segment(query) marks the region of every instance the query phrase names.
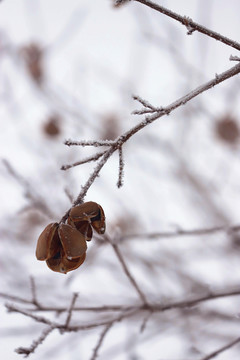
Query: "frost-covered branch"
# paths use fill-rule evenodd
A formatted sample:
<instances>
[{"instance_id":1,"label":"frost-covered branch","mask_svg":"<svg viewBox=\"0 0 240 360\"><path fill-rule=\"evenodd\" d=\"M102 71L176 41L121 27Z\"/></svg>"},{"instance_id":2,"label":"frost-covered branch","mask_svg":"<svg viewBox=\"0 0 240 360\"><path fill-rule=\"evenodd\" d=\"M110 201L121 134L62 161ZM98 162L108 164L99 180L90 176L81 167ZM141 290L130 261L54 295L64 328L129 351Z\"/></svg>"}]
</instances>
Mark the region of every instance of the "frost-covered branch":
<instances>
[{"instance_id":1,"label":"frost-covered branch","mask_svg":"<svg viewBox=\"0 0 240 360\"><path fill-rule=\"evenodd\" d=\"M100 155L98 154L94 155L89 158L90 161L99 156L100 160L84 186L82 187L81 191L75 201L73 206L79 205L83 202L88 190L94 181L99 175L102 168L115 151L119 150L122 146L125 143L135 134L163 116L168 115L176 109L184 105L194 98L224 81L240 73L240 63L232 67L228 70L220 74L216 74L214 78L193 90L177 100L165 107L155 107L145 100L144 100L137 96L132 97L141 103L147 110L151 110L152 114L147 116L138 124L117 138L113 141L76 141L68 140L66 144L68 145L91 146L97 147L102 146L106 146L109 148ZM68 216L70 210L69 209L63 217L61 221L65 221ZM68 167L68 164L63 167Z\"/></svg>"},{"instance_id":2,"label":"frost-covered branch","mask_svg":"<svg viewBox=\"0 0 240 360\"><path fill-rule=\"evenodd\" d=\"M106 151L102 151L102 152L97 153L94 155L86 158L80 161L76 162L72 164L64 165L61 167L61 170L67 170L73 167L78 166L83 164L88 163L93 161L94 162L96 161L104 155Z\"/></svg>"},{"instance_id":3,"label":"frost-covered branch","mask_svg":"<svg viewBox=\"0 0 240 360\"><path fill-rule=\"evenodd\" d=\"M123 146L119 147L119 174L118 178L117 187L119 188L123 186L123 181L124 169L124 165L123 154L122 147Z\"/></svg>"},{"instance_id":4,"label":"frost-covered branch","mask_svg":"<svg viewBox=\"0 0 240 360\"><path fill-rule=\"evenodd\" d=\"M148 0L133 0L147 6L165 15L174 19L179 22L186 27L188 31L187 34L189 35L193 33L195 31L197 31L212 38L238 50L240 50L240 44L237 42L222 35L203 26L195 22L190 18L185 16L182 16L162 6L152 2Z\"/></svg>"}]
</instances>

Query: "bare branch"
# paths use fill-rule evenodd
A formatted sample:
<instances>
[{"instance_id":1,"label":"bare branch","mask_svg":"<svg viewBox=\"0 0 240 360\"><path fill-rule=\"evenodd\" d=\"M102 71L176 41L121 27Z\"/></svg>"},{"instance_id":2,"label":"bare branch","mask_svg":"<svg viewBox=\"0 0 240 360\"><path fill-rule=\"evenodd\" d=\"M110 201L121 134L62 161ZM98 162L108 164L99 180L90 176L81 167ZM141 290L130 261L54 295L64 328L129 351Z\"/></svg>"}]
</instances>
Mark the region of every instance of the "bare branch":
<instances>
[{"instance_id":1,"label":"bare branch","mask_svg":"<svg viewBox=\"0 0 240 360\"><path fill-rule=\"evenodd\" d=\"M107 326L111 323L112 324L122 321L124 319L134 316L140 310L136 309L130 309L129 311L125 311L121 314L114 318L110 320L104 320L100 322L92 323L84 325L79 325L68 327L67 331L71 332L72 331L74 332L82 330L86 330L95 328L103 326Z\"/></svg>"},{"instance_id":2,"label":"bare branch","mask_svg":"<svg viewBox=\"0 0 240 360\"><path fill-rule=\"evenodd\" d=\"M41 335L38 339L33 341L32 345L28 348L20 347L14 350L19 354L24 355L26 355L23 357L27 357L31 354L34 353L35 349L41 344L42 344L47 337L54 329L55 328L50 326L43 331Z\"/></svg>"},{"instance_id":3,"label":"bare branch","mask_svg":"<svg viewBox=\"0 0 240 360\"><path fill-rule=\"evenodd\" d=\"M74 293L72 299L70 306L68 310L65 326L67 329L70 323L71 318L74 306L77 299L78 295L77 293Z\"/></svg>"},{"instance_id":4,"label":"bare branch","mask_svg":"<svg viewBox=\"0 0 240 360\"><path fill-rule=\"evenodd\" d=\"M96 161L105 154L106 151L101 151L103 152L100 152L94 155L89 157L82 160L69 165L63 165L61 168L61 170L67 170L73 167L84 164L89 162Z\"/></svg>"},{"instance_id":5,"label":"bare branch","mask_svg":"<svg viewBox=\"0 0 240 360\"><path fill-rule=\"evenodd\" d=\"M231 61L240 61L240 57L231 55L229 59Z\"/></svg>"},{"instance_id":6,"label":"bare branch","mask_svg":"<svg viewBox=\"0 0 240 360\"><path fill-rule=\"evenodd\" d=\"M8 294L1 292L0 293L0 297L13 301L15 301L21 303L28 304L32 304L32 300L27 300L23 298L16 296Z\"/></svg>"},{"instance_id":7,"label":"bare branch","mask_svg":"<svg viewBox=\"0 0 240 360\"><path fill-rule=\"evenodd\" d=\"M124 163L123 156L122 147L123 146L119 147L119 174L118 178L117 187L119 188L123 186L123 182L124 168Z\"/></svg>"},{"instance_id":8,"label":"bare branch","mask_svg":"<svg viewBox=\"0 0 240 360\"><path fill-rule=\"evenodd\" d=\"M84 198L93 182L99 174L102 168L114 152L134 135L141 130L156 120L160 118L165 115L169 115L172 111L185 104L200 94L212 88L216 85L236 75L240 72L240 64L238 64L226 71L220 74L216 74L214 78L190 92L164 108L160 107L158 111L152 115L147 117L141 122L137 125L123 134L113 141L105 141L101 142L91 141L86 141L74 142L78 145L87 146L102 146L108 145L109 149L105 152L101 159L86 183L82 188L80 193L72 206L75 206L82 203ZM61 220L62 223L67 219L70 209L66 213ZM69 139L69 144L73 143Z\"/></svg>"},{"instance_id":9,"label":"bare branch","mask_svg":"<svg viewBox=\"0 0 240 360\"><path fill-rule=\"evenodd\" d=\"M30 284L32 295L32 303L39 308L41 308L41 306L38 301L37 299L36 290L36 286L34 278L31 275L30 278Z\"/></svg>"},{"instance_id":10,"label":"bare branch","mask_svg":"<svg viewBox=\"0 0 240 360\"><path fill-rule=\"evenodd\" d=\"M202 358L201 360L208 360L212 359L220 354L225 351L231 348L237 344L240 343L240 337L237 338L226 345L222 347L208 355Z\"/></svg>"},{"instance_id":11,"label":"bare branch","mask_svg":"<svg viewBox=\"0 0 240 360\"><path fill-rule=\"evenodd\" d=\"M134 97L132 98L142 104L145 108L149 108L151 110L156 111L156 108L152 105L146 100L137 95L133 95L132 97Z\"/></svg>"},{"instance_id":12,"label":"bare branch","mask_svg":"<svg viewBox=\"0 0 240 360\"><path fill-rule=\"evenodd\" d=\"M73 141L69 139L70 140L66 140L64 144L68 146L83 146L81 147L90 146L98 147L103 146L110 146L114 145L114 141L108 140L103 141L99 140L89 141L82 140L84 141Z\"/></svg>"},{"instance_id":13,"label":"bare branch","mask_svg":"<svg viewBox=\"0 0 240 360\"><path fill-rule=\"evenodd\" d=\"M108 332L111 328L113 326L114 322L110 322L110 323L106 325L106 326L102 332L97 343L96 347L94 349L92 356L90 360L96 360L97 356L98 358L98 354L100 347L101 347L105 337L106 336Z\"/></svg>"},{"instance_id":14,"label":"bare branch","mask_svg":"<svg viewBox=\"0 0 240 360\"><path fill-rule=\"evenodd\" d=\"M36 191L35 191L27 180L19 174L17 172L12 166L6 159L2 159L2 162L5 166L10 175L22 186L25 192L25 197L34 205L44 214L51 218L54 218L54 215L51 210L47 205L44 199L42 199L40 195L38 195Z\"/></svg>"},{"instance_id":15,"label":"bare branch","mask_svg":"<svg viewBox=\"0 0 240 360\"><path fill-rule=\"evenodd\" d=\"M82 189L77 198L73 204L73 207L82 203L87 192L90 187L99 174L102 168L105 164L107 160L112 154L115 150L115 147L110 147L110 149L106 151L102 158L97 165L84 186L83 185ZM61 222L64 222L67 218L69 214L70 210L70 208L65 214L61 220Z\"/></svg>"},{"instance_id":16,"label":"bare branch","mask_svg":"<svg viewBox=\"0 0 240 360\"><path fill-rule=\"evenodd\" d=\"M172 238L190 236L197 236L214 234L219 232L223 232L227 233L236 232L240 230L240 225L234 225L230 226L222 225L223 226L218 226L209 228L191 229L192 230L181 229L177 229L177 231L156 232L154 233L142 233L130 234L122 235L119 239L119 241L122 241L134 238L141 239L153 239L168 238Z\"/></svg>"},{"instance_id":17,"label":"bare branch","mask_svg":"<svg viewBox=\"0 0 240 360\"><path fill-rule=\"evenodd\" d=\"M143 333L146 327L147 323L148 322L150 318L153 313L152 309L151 311L150 309L147 315L143 320L142 324L140 328L140 333Z\"/></svg>"},{"instance_id":18,"label":"bare branch","mask_svg":"<svg viewBox=\"0 0 240 360\"><path fill-rule=\"evenodd\" d=\"M16 305L5 304L5 306L9 312L16 312L31 318L38 322L43 323L52 327L52 326L56 328L60 327L60 324L55 323L51 321L44 317L35 315L28 311L15 306Z\"/></svg>"},{"instance_id":19,"label":"bare branch","mask_svg":"<svg viewBox=\"0 0 240 360\"><path fill-rule=\"evenodd\" d=\"M114 6L117 7L122 5L132 0L115 0L114 2Z\"/></svg>"},{"instance_id":20,"label":"bare branch","mask_svg":"<svg viewBox=\"0 0 240 360\"><path fill-rule=\"evenodd\" d=\"M190 307L202 302L207 301L228 297L236 296L240 295L240 287L231 287L231 288L208 293L198 297L174 302L162 303L156 303L152 304L148 302L146 304L116 305L94 306L88 306L74 307L71 311L79 311L102 312L124 312L136 310L139 311L146 311L160 312L172 309ZM32 312L57 312L59 313L67 311L66 307L57 307L43 306L40 308L30 309L26 311L17 307L13 305L6 304L6 306L9 311L22 313L24 315L32 317ZM15 301L21 302L23 299L15 297ZM42 320L38 320L34 318L37 321L45 323L46 319ZM55 324L57 328L60 324Z\"/></svg>"},{"instance_id":21,"label":"bare branch","mask_svg":"<svg viewBox=\"0 0 240 360\"><path fill-rule=\"evenodd\" d=\"M137 292L140 298L144 304L148 304L147 298L138 285L136 281L133 276L129 270L123 257L117 245L118 244L116 244L109 239L111 238L106 237L109 242L112 246L114 251L118 258L121 264L126 275L133 286Z\"/></svg>"},{"instance_id":22,"label":"bare branch","mask_svg":"<svg viewBox=\"0 0 240 360\"><path fill-rule=\"evenodd\" d=\"M188 34L192 34L193 31L197 31L223 43L234 48L238 50L240 50L240 44L226 37L199 24L195 22L191 19L185 16L182 16L173 12L170 10L160 5L154 3L148 0L135 0L135 1L147 6L161 13L174 19L179 22L183 25L187 27L188 33Z\"/></svg>"}]
</instances>

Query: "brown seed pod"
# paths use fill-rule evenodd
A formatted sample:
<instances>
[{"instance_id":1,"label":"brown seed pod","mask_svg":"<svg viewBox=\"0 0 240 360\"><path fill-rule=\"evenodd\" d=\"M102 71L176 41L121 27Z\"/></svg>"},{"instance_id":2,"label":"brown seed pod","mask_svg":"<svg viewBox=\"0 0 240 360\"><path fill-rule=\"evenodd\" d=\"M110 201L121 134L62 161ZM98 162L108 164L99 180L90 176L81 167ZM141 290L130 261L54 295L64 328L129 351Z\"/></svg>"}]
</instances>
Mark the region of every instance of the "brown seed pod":
<instances>
[{"instance_id":1,"label":"brown seed pod","mask_svg":"<svg viewBox=\"0 0 240 360\"><path fill-rule=\"evenodd\" d=\"M70 260L64 256L60 253L53 258L47 260L46 262L49 268L53 271L62 273L66 274L68 272L76 269L84 262L86 257L86 253L85 253L80 257Z\"/></svg>"},{"instance_id":2,"label":"brown seed pod","mask_svg":"<svg viewBox=\"0 0 240 360\"><path fill-rule=\"evenodd\" d=\"M61 132L60 123L61 118L56 114L52 114L54 115L49 116L46 123L44 124L43 128L44 134L48 136L49 137L53 138L58 136Z\"/></svg>"},{"instance_id":3,"label":"brown seed pod","mask_svg":"<svg viewBox=\"0 0 240 360\"><path fill-rule=\"evenodd\" d=\"M88 221L79 221L73 222L69 216L67 221L68 223L68 224L77 229L80 233L84 235L86 241L91 241L92 237L92 228Z\"/></svg>"},{"instance_id":4,"label":"brown seed pod","mask_svg":"<svg viewBox=\"0 0 240 360\"><path fill-rule=\"evenodd\" d=\"M25 61L27 69L29 73L29 74L36 83L40 84L43 80L44 73L43 68L43 50L39 45L35 43L32 43L24 47L20 51Z\"/></svg>"},{"instance_id":5,"label":"brown seed pod","mask_svg":"<svg viewBox=\"0 0 240 360\"><path fill-rule=\"evenodd\" d=\"M100 234L104 234L106 226L105 223L105 215L103 210L101 206L99 205L98 204L99 210L98 215L91 219L91 223L96 232Z\"/></svg>"},{"instance_id":6,"label":"brown seed pod","mask_svg":"<svg viewBox=\"0 0 240 360\"><path fill-rule=\"evenodd\" d=\"M219 139L226 144L231 145L236 145L239 141L240 135L240 131L239 126L237 120L233 117L229 115L225 115L217 122L216 127L216 133Z\"/></svg>"},{"instance_id":7,"label":"brown seed pod","mask_svg":"<svg viewBox=\"0 0 240 360\"><path fill-rule=\"evenodd\" d=\"M90 219L98 215L99 210L99 206L97 203L93 202L87 202L80 205L76 206L72 208L69 215L73 222L80 221L89 221L90 223Z\"/></svg>"},{"instance_id":8,"label":"brown seed pod","mask_svg":"<svg viewBox=\"0 0 240 360\"><path fill-rule=\"evenodd\" d=\"M80 229L82 225L83 226L82 222L87 222L92 225L92 226L99 234L103 234L105 231L105 215L103 210L101 206L98 204L94 202L86 202L86 203L73 207L70 212L69 217L69 223L74 224L74 226ZM90 236L90 231L89 234Z\"/></svg>"},{"instance_id":9,"label":"brown seed pod","mask_svg":"<svg viewBox=\"0 0 240 360\"><path fill-rule=\"evenodd\" d=\"M46 227L40 235L38 241L36 251L36 256L38 260L46 260L47 266L52 270L57 272L66 273L79 267L84 261L86 257L87 244L86 243L85 236L80 232L76 228L66 224L51 223Z\"/></svg>"},{"instance_id":10,"label":"brown seed pod","mask_svg":"<svg viewBox=\"0 0 240 360\"><path fill-rule=\"evenodd\" d=\"M75 228L67 224L61 224L58 229L58 232L61 243L63 247L64 252L67 258L67 259L71 260L80 257L86 252L87 248L87 246L85 238L83 234L81 233Z\"/></svg>"},{"instance_id":11,"label":"brown seed pod","mask_svg":"<svg viewBox=\"0 0 240 360\"><path fill-rule=\"evenodd\" d=\"M57 223L50 223L43 231L40 235L38 239L36 250L36 255L37 259L42 261L46 260L55 255L55 254L61 246L60 240L58 239L58 235L57 231L58 225Z\"/></svg>"}]
</instances>

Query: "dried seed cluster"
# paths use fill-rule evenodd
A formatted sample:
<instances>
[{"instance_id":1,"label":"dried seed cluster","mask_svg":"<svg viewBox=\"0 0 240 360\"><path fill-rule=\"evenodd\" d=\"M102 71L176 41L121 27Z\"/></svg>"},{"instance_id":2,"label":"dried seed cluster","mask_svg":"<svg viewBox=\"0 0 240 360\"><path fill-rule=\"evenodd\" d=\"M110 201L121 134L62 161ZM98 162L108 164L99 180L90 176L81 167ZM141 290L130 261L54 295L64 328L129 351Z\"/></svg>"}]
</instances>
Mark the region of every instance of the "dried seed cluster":
<instances>
[{"instance_id":1,"label":"dried seed cluster","mask_svg":"<svg viewBox=\"0 0 240 360\"><path fill-rule=\"evenodd\" d=\"M51 223L43 230L38 239L36 251L36 256L38 260L45 261L51 270L62 273L66 273L79 267L84 261L86 257L87 245L87 241L91 240L94 229L97 233L102 234L105 232L105 217L104 212L101 206L94 202L87 202L77 206L73 207L70 212L66 224Z\"/></svg>"}]
</instances>

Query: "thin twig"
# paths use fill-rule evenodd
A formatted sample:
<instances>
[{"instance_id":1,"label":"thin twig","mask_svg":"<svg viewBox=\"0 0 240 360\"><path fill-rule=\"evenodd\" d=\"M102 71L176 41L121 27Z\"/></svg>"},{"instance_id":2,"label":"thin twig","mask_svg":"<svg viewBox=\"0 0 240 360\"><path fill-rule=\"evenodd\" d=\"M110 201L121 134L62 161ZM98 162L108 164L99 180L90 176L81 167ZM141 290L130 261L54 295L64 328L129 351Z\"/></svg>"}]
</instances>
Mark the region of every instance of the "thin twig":
<instances>
[{"instance_id":1,"label":"thin twig","mask_svg":"<svg viewBox=\"0 0 240 360\"><path fill-rule=\"evenodd\" d=\"M19 354L21 354L25 356L23 357L27 357L31 354L34 353L34 352L39 345L42 344L47 337L54 329L54 327L53 327L49 326L51 327L46 328L42 333L40 337L36 340L34 340L29 348L21 347L20 347L14 350Z\"/></svg>"},{"instance_id":2,"label":"thin twig","mask_svg":"<svg viewBox=\"0 0 240 360\"><path fill-rule=\"evenodd\" d=\"M114 145L114 141L109 140L101 141L103 140L86 141L85 140L81 141L73 141L69 139L64 142L65 145L70 146L83 146L81 147L90 146L98 147L103 146L110 146Z\"/></svg>"},{"instance_id":3,"label":"thin twig","mask_svg":"<svg viewBox=\"0 0 240 360\"><path fill-rule=\"evenodd\" d=\"M124 312L136 310L137 311L146 311L161 312L173 309L183 308L187 307L188 308L194 306L199 303L227 297L238 296L240 295L240 287L231 287L231 288L208 293L197 297L178 301L165 303L154 303L152 304L148 302L143 304L119 305L110 305L112 304L101 306L88 306L74 307L72 311L106 312ZM18 307L14 305L6 304L5 306L9 311L22 313L24 315L29 317L33 317L36 321L44 323L49 325L50 324L46 318L39 318L32 314L34 312L57 312L59 313L67 311L66 307L59 307L43 306L40 308L36 308L25 310ZM16 301L22 302L21 298L14 297ZM61 325L54 323L57 327Z\"/></svg>"},{"instance_id":4,"label":"thin twig","mask_svg":"<svg viewBox=\"0 0 240 360\"><path fill-rule=\"evenodd\" d=\"M146 100L137 95L133 95L133 97L132 95L133 99L141 103L145 108L149 108L151 110L156 111L156 108Z\"/></svg>"},{"instance_id":5,"label":"thin twig","mask_svg":"<svg viewBox=\"0 0 240 360\"><path fill-rule=\"evenodd\" d=\"M76 162L72 164L67 165L63 165L61 168L61 170L67 170L73 167L87 163L94 161L97 161L100 157L104 155L106 151L101 151L103 152L100 152L94 155L77 162Z\"/></svg>"},{"instance_id":6,"label":"thin twig","mask_svg":"<svg viewBox=\"0 0 240 360\"><path fill-rule=\"evenodd\" d=\"M237 344L240 343L240 337L237 338L226 345L222 347L208 355L202 358L201 360L208 360L212 359L220 354L225 351L231 348Z\"/></svg>"},{"instance_id":7,"label":"thin twig","mask_svg":"<svg viewBox=\"0 0 240 360\"><path fill-rule=\"evenodd\" d=\"M114 6L117 7L118 7L126 3L127 2L132 1L130 0L115 0L114 2Z\"/></svg>"},{"instance_id":8,"label":"thin twig","mask_svg":"<svg viewBox=\"0 0 240 360\"><path fill-rule=\"evenodd\" d=\"M32 303L39 308L41 308L41 306L38 301L37 299L36 290L36 286L35 281L33 277L34 276L30 276L30 285L32 296Z\"/></svg>"},{"instance_id":9,"label":"thin twig","mask_svg":"<svg viewBox=\"0 0 240 360\"><path fill-rule=\"evenodd\" d=\"M131 238L144 239L153 239L168 238L172 238L190 236L196 236L214 234L219 232L223 232L227 233L236 232L240 230L240 225L234 225L230 226L222 225L223 226L219 226L208 228L193 229L189 230L183 229L179 229L175 231L158 232L152 233L143 233L129 234L123 235L119 238L119 242L126 240L133 239Z\"/></svg>"},{"instance_id":10,"label":"thin twig","mask_svg":"<svg viewBox=\"0 0 240 360\"><path fill-rule=\"evenodd\" d=\"M54 218L55 216L51 210L46 204L45 200L39 195L37 193L32 187L28 181L15 170L8 160L2 158L2 162L11 176L23 187L25 193L24 194L27 199L44 214L51 218Z\"/></svg>"},{"instance_id":11,"label":"thin twig","mask_svg":"<svg viewBox=\"0 0 240 360\"><path fill-rule=\"evenodd\" d=\"M1 292L0 293L0 297L4 298L8 300L15 301L20 303L29 304L33 304L32 301L33 300L27 300L23 298L16 296L8 294Z\"/></svg>"},{"instance_id":12,"label":"thin twig","mask_svg":"<svg viewBox=\"0 0 240 360\"><path fill-rule=\"evenodd\" d=\"M9 312L15 312L19 313L23 315L31 318L38 322L43 323L47 325L52 326L56 328L62 327L61 326L61 325L57 323L53 322L46 318L41 316L35 315L29 311L22 309L14 305L9 304L5 304L5 306Z\"/></svg>"},{"instance_id":13,"label":"thin twig","mask_svg":"<svg viewBox=\"0 0 240 360\"><path fill-rule=\"evenodd\" d=\"M195 22L191 19L185 16L182 16L173 12L170 10L160 5L154 3L148 0L135 0L135 1L147 6L159 12L176 20L182 24L182 25L186 26L188 30L188 34L190 34L194 31L197 31L223 43L234 48L238 50L240 50L240 44L237 42L222 35L203 26Z\"/></svg>"},{"instance_id":14,"label":"thin twig","mask_svg":"<svg viewBox=\"0 0 240 360\"><path fill-rule=\"evenodd\" d=\"M82 325L77 325L69 327L68 328L67 330L70 332L74 332L82 330L87 330L103 326L108 326L110 322L111 323L114 324L114 323L122 321L122 320L133 316L137 314L139 310L135 308L136 309L130 309L129 311L125 311L121 314L116 317L110 320L103 320L103 321L90 324Z\"/></svg>"},{"instance_id":15,"label":"thin twig","mask_svg":"<svg viewBox=\"0 0 240 360\"><path fill-rule=\"evenodd\" d=\"M68 188L66 187L65 186L64 191L65 193L71 204L72 202L73 204L74 199L72 194Z\"/></svg>"},{"instance_id":16,"label":"thin twig","mask_svg":"<svg viewBox=\"0 0 240 360\"><path fill-rule=\"evenodd\" d=\"M65 326L67 329L70 323L71 318L74 306L78 296L78 293L74 293L72 299L70 306L67 313L66 324L65 322Z\"/></svg>"},{"instance_id":17,"label":"thin twig","mask_svg":"<svg viewBox=\"0 0 240 360\"><path fill-rule=\"evenodd\" d=\"M98 358L98 354L100 347L101 347L105 337L106 337L106 336L108 332L111 328L113 326L114 322L110 322L110 323L106 325L106 326L100 335L99 339L96 346L93 351L93 353L90 360L96 360L97 356Z\"/></svg>"},{"instance_id":18,"label":"thin twig","mask_svg":"<svg viewBox=\"0 0 240 360\"><path fill-rule=\"evenodd\" d=\"M145 316L141 325L140 329L140 333L143 333L146 327L147 323L148 322L150 318L153 313L154 312L150 310L147 314L147 316Z\"/></svg>"},{"instance_id":19,"label":"thin twig","mask_svg":"<svg viewBox=\"0 0 240 360\"><path fill-rule=\"evenodd\" d=\"M92 173L86 183L82 188L80 193L76 199L73 205L74 206L78 205L82 203L87 192L90 187L99 174L102 168L113 153L117 150L134 135L141 130L156 120L160 118L165 115L169 115L172 111L185 104L200 94L212 88L216 85L236 75L240 72L240 64L238 64L226 71L220 74L216 74L214 78L185 95L164 108L160 107L158 111L152 115L145 117L145 119L137 125L120 136L116 140L107 142L107 141L100 142L92 141L81 141L77 143L83 146L89 145L99 146L95 144L103 144L111 146L104 154ZM69 209L62 218L61 222L65 221L69 215L70 209ZM68 144L72 143L70 139Z\"/></svg>"},{"instance_id":20,"label":"thin twig","mask_svg":"<svg viewBox=\"0 0 240 360\"><path fill-rule=\"evenodd\" d=\"M119 172L117 186L119 188L123 186L123 181L124 169L124 165L123 154L122 147L123 146L119 147Z\"/></svg>"},{"instance_id":21,"label":"thin twig","mask_svg":"<svg viewBox=\"0 0 240 360\"><path fill-rule=\"evenodd\" d=\"M83 186L81 191L76 199L73 204L73 207L82 203L87 192L90 187L95 179L97 178L102 168L105 164L107 160L113 153L116 149L116 148L112 146L109 150L107 150L101 159L98 163L93 172L90 176L85 185ZM61 220L60 222L64 222L67 218L71 209L69 209L64 215Z\"/></svg>"},{"instance_id":22,"label":"thin twig","mask_svg":"<svg viewBox=\"0 0 240 360\"><path fill-rule=\"evenodd\" d=\"M145 305L149 304L145 295L140 288L137 283L133 276L129 270L127 265L121 253L117 244L111 241L110 238L106 237L109 242L112 246L114 251L118 258L121 264L126 275L133 286L138 294L140 298Z\"/></svg>"},{"instance_id":23,"label":"thin twig","mask_svg":"<svg viewBox=\"0 0 240 360\"><path fill-rule=\"evenodd\" d=\"M240 61L240 57L231 55L229 59L231 61Z\"/></svg>"}]
</instances>

